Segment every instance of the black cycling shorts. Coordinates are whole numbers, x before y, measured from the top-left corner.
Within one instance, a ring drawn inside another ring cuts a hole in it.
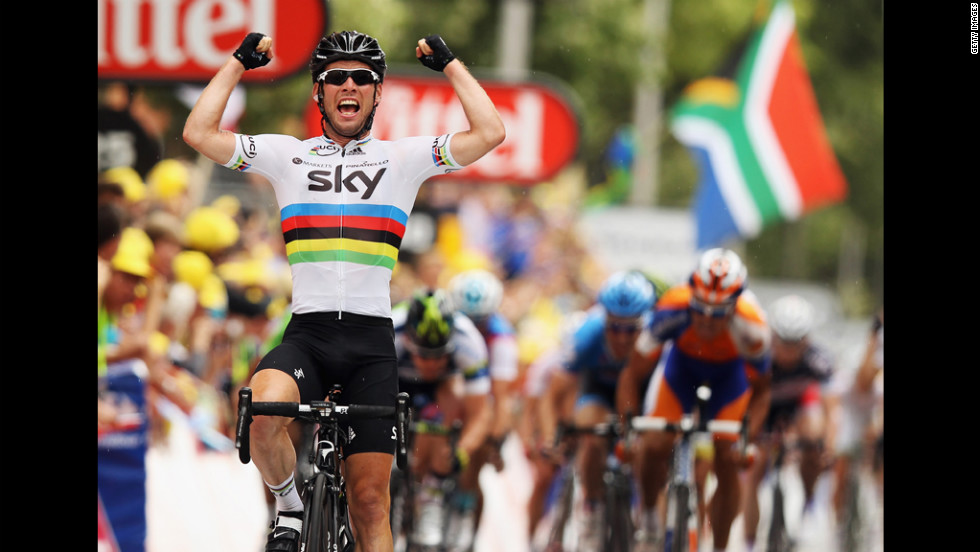
[[[298,386],[302,402],[324,399],[335,383],[343,386],[340,404],[395,405],[398,391],[397,366],[392,319],[360,315],[344,312],[338,320],[338,313],[316,313],[294,314],[288,324],[281,342],[262,358],[256,370],[273,369],[290,375]],[[363,452],[379,452],[395,454],[395,422],[390,419],[354,419],[344,428],[350,440],[344,450],[345,455]]]

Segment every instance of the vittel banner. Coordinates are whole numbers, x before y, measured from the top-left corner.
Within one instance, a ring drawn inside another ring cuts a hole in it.
[[[327,9],[325,0],[98,0],[98,76],[100,80],[169,81],[192,83],[206,83],[240,44],[245,35],[253,31],[269,34],[274,40],[272,61],[266,66],[244,73],[243,82],[267,82],[305,70],[313,47],[327,28]]]
[[[504,142],[474,164],[443,177],[448,179],[497,182],[524,185],[533,185],[550,179],[574,159],[577,152],[580,126],[577,114],[565,97],[549,86],[535,82],[495,82],[480,78],[480,82],[495,105],[506,127],[507,136]],[[447,79],[441,76],[431,77],[404,76],[388,73],[383,84],[383,97],[377,111],[372,130],[373,138],[388,140],[411,136],[435,135],[469,129],[461,104]],[[308,136],[321,135],[320,113],[311,100],[306,118]]]

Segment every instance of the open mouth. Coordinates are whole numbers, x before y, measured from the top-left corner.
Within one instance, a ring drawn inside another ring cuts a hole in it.
[[[347,98],[340,101],[337,107],[337,111],[343,116],[348,117],[352,117],[358,114],[360,110],[360,104],[356,100]]]

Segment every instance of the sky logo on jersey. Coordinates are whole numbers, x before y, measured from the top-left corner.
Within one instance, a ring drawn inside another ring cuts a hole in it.
[[[396,207],[387,205],[292,204],[283,209],[281,215],[281,223],[288,260],[291,265],[306,262],[346,262],[371,266],[383,266],[391,270],[395,266],[408,217],[407,213]]]
[[[230,168],[235,171],[244,172],[251,168],[251,164],[245,162],[243,158],[239,156],[239,157],[235,162]]]

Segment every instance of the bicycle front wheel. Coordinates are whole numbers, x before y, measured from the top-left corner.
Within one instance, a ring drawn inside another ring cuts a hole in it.
[[[309,485],[304,500],[304,509],[305,507],[301,540],[304,552],[327,552],[325,524],[326,517],[325,506],[327,498],[327,483],[326,474],[318,473]]]
[[[607,499],[605,511],[606,552],[630,552],[633,535],[633,530],[631,504],[632,494],[631,483],[627,475],[619,471],[610,475],[606,481],[606,487]]]
[[[788,532],[785,521],[784,504],[784,500],[779,474],[774,474],[777,479],[774,483],[773,494],[771,519],[767,542],[767,552],[791,552],[793,548],[793,544]]]
[[[697,533],[691,531],[692,519],[696,514],[691,508],[692,496],[694,490],[691,486],[684,484],[670,486],[668,497],[668,512],[667,527],[664,551],[669,552],[693,552],[697,550]]]
[[[555,508],[548,540],[546,547],[546,552],[564,552],[564,541],[566,528],[571,515],[575,483],[574,475],[572,469],[566,466],[563,470],[560,492],[554,507]]]
[[[395,552],[403,552],[409,549],[408,543],[411,537],[414,524],[414,496],[411,475],[404,471],[396,469],[392,472],[390,484],[390,493],[391,497],[389,519],[393,535],[394,547]]]

